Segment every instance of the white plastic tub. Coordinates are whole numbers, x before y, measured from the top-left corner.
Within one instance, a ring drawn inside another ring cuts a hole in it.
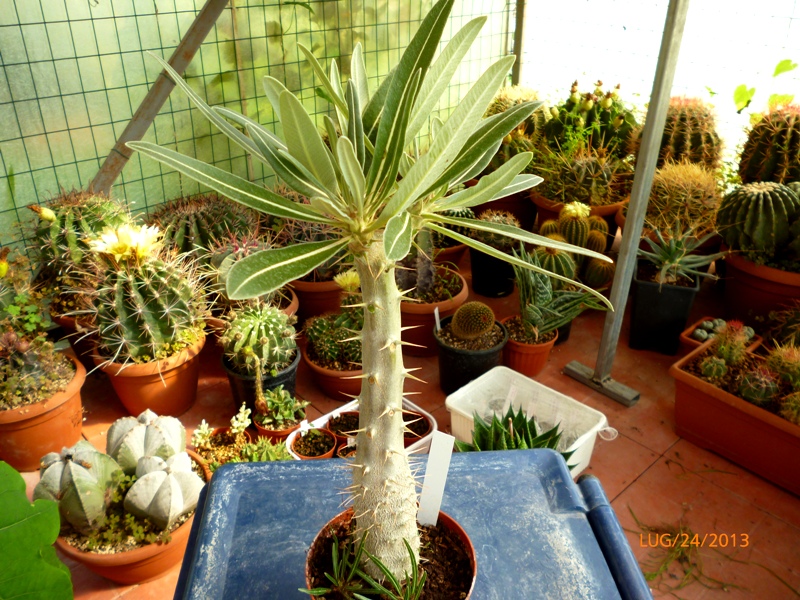
[[[502,417],[512,405],[517,411],[521,406],[528,418],[535,417],[539,431],[546,431],[559,423],[562,436],[557,450],[574,452],[568,462],[573,465],[570,471],[574,478],[588,466],[598,432],[608,427],[608,421],[604,414],[506,367],[500,366],[494,368],[450,395],[446,399],[446,406],[451,415],[451,432],[459,441],[472,443],[473,414],[477,413],[485,421],[490,422],[494,413]]]
[[[431,422],[432,426],[431,432],[406,448],[406,452],[410,454],[427,454],[429,450],[433,432],[437,431],[438,427],[436,420],[431,414],[404,398],[403,401],[403,408],[407,410],[417,412],[423,415]],[[358,400],[353,400],[311,422],[310,425],[317,428],[322,428],[327,424],[328,420],[343,412],[350,411],[357,411],[359,406]],[[286,446],[291,456],[296,460],[302,460],[292,451],[292,445],[295,438],[298,434],[300,430],[296,430],[289,435],[286,440]]]

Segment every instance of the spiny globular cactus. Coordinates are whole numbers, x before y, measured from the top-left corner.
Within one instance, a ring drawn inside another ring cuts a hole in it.
[[[746,328],[742,322],[737,320],[730,320],[717,333],[713,347],[714,354],[724,360],[727,365],[731,366],[736,365],[742,362],[746,355],[746,348],[749,337]]]
[[[576,266],[575,262],[568,252],[555,248],[543,246],[536,248],[535,253],[542,268],[558,275],[561,275],[570,279],[574,279],[576,274]],[[551,280],[553,289],[561,289],[567,285],[564,281],[554,278]]]
[[[582,280],[585,284],[594,289],[605,287],[612,282],[615,274],[615,264],[604,261],[597,258],[591,258],[585,263]]]
[[[605,250],[607,242],[607,234],[600,231],[590,229],[587,238],[585,246],[588,249],[602,254]]]
[[[548,236],[552,234],[560,234],[560,231],[558,223],[556,220],[550,219],[541,224],[539,228],[539,234],[543,236]]]
[[[115,227],[130,222],[131,218],[127,210],[121,203],[104,196],[81,191],[72,191],[55,198],[43,206],[29,204],[28,208],[37,214],[39,219],[35,234],[35,241],[39,254],[39,261],[57,272],[76,267],[82,266],[84,259],[90,252],[89,241],[107,227]]]
[[[701,237],[714,229],[714,219],[721,200],[716,175],[702,165],[684,162],[667,164],[655,172],[647,210],[647,224],[656,229],[669,229],[677,221],[692,225],[696,237]]]
[[[590,215],[588,219],[590,231],[599,231],[605,235],[609,235],[609,227],[607,222],[601,217],[597,215]]]
[[[167,247],[176,249],[179,253],[191,253],[203,255],[214,246],[217,240],[223,239],[231,234],[254,235],[258,228],[258,214],[250,209],[215,194],[212,193],[170,200],[147,218],[147,225],[155,225],[163,231],[163,242]]]
[[[494,326],[495,320],[494,314],[490,307],[483,303],[475,301],[471,301],[466,303],[459,307],[453,316],[450,324],[453,335],[458,338],[464,340],[473,340],[491,331]]]
[[[507,252],[511,250],[516,242],[511,238],[501,235],[484,231],[476,231],[475,233],[479,240],[492,247]],[[488,210],[480,215],[479,220],[489,223],[492,223],[511,226],[519,228],[520,224],[518,220],[512,213],[506,211]]]
[[[58,501],[62,518],[78,531],[87,534],[99,528],[104,522],[113,491],[117,486],[118,476],[122,474],[120,467],[111,457],[98,451],[86,441],[82,441],[70,448],[65,448],[59,453],[53,452],[43,456],[40,467],[40,480],[33,491],[33,500],[41,498]]]
[[[475,212],[470,208],[463,208],[445,210],[440,212],[441,216],[470,219],[475,219]],[[459,243],[438,232],[431,233],[434,248],[444,248]],[[444,224],[444,227],[455,232],[465,236],[470,236],[472,230],[465,227],[454,225]]]
[[[183,452],[186,446],[186,432],[179,419],[168,416],[159,416],[148,408],[137,417],[128,416],[116,420],[108,430],[106,446],[107,454],[115,460],[127,475],[134,474],[140,459],[144,457],[157,457],[165,460],[178,453]]]
[[[593,153],[580,153],[568,160],[568,164],[561,171],[560,175],[565,199],[569,201],[577,201],[592,206],[608,204],[612,199],[615,170],[612,161],[606,157]]]
[[[202,479],[192,471],[191,458],[183,451],[173,455],[166,460],[156,456],[143,457],[139,460],[135,472],[137,479],[128,491],[124,500],[125,511],[137,517],[145,518],[162,530],[168,529],[181,517],[196,508],[200,492],[205,485]]]
[[[761,119],[751,127],[741,153],[739,164],[739,175],[743,183],[764,182],[786,183],[800,180],[800,105],[791,105],[778,108],[762,115]]]
[[[800,426],[800,391],[796,391],[788,395],[782,399],[780,409],[780,415],[785,419],[799,426]]]
[[[274,375],[289,366],[296,353],[295,329],[292,325],[293,317],[289,317],[276,307],[264,305],[242,308],[230,314],[226,329],[220,339],[226,358],[234,370],[242,374],[255,375],[257,361],[262,373]]]
[[[328,363],[346,365],[359,365],[362,361],[360,333],[364,325],[364,314],[360,289],[360,280],[356,271],[348,271],[337,275],[334,279],[344,291],[340,312],[314,317],[305,323],[305,332],[311,349],[318,358]]]
[[[662,136],[657,166],[660,168],[671,162],[677,163],[684,161],[702,165],[711,170],[717,169],[720,163],[722,150],[722,141],[716,130],[716,120],[713,110],[699,98],[672,97],[668,106],[664,131]],[[638,127],[631,137],[630,153],[638,155],[641,139],[642,128]]]
[[[164,358],[196,342],[202,335],[205,306],[191,266],[181,259],[159,258],[158,229],[148,227],[134,228],[124,226],[115,230],[107,230],[101,238],[92,242],[93,248],[98,252],[103,279],[102,287],[94,293],[95,322],[98,336],[98,349],[101,356],[114,362],[147,362]]]
[[[725,360],[717,356],[709,355],[702,359],[698,366],[703,376],[709,379],[718,380],[722,378],[727,374],[728,370]]]
[[[779,374],[782,380],[791,386],[793,390],[800,391],[800,348],[793,345],[783,345],[776,343],[774,348],[767,354],[766,363],[767,367]]]
[[[788,187],[778,183],[752,183],[738,187],[723,198],[716,216],[716,227],[730,249],[759,252],[772,256],[790,240],[790,225],[800,214],[800,198]]]
[[[271,244],[254,232],[247,233],[231,233],[215,241],[209,251],[206,264],[203,270],[203,276],[207,283],[208,292],[214,305],[218,310],[231,308],[232,304],[227,297],[226,285],[230,270],[237,261],[245,257],[271,248]],[[260,297],[259,300],[270,304],[277,293],[273,292]]]
[[[582,247],[586,247],[590,229],[589,218],[590,207],[585,204],[578,202],[571,202],[563,207],[559,214],[558,223],[560,232],[570,244]]]
[[[779,390],[779,377],[768,368],[763,366],[760,366],[746,372],[742,375],[738,385],[738,392],[741,397],[750,402],[756,405],[764,405],[773,399],[777,394]]]

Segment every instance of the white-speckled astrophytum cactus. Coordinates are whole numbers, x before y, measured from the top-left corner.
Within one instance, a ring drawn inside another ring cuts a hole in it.
[[[136,471],[139,460],[143,457],[158,457],[165,460],[177,453],[184,451],[186,444],[186,435],[184,427],[176,417],[160,416],[150,410],[146,410],[137,417],[124,417],[114,422],[109,429],[107,437],[107,453],[115,459],[126,474],[131,475]]]

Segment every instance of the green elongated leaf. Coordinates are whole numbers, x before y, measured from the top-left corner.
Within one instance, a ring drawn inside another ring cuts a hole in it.
[[[263,86],[266,95],[272,107],[278,122],[281,122],[281,114],[280,97],[283,92],[287,92],[289,91],[280,81],[268,75],[263,78]]]
[[[348,130],[347,135],[354,146],[359,164],[363,166],[365,159],[365,151],[363,126],[361,118],[361,105],[354,84],[349,81],[346,89],[346,93],[348,108]]]
[[[479,241],[446,228],[432,222],[426,222],[424,227],[444,235],[456,241],[516,266],[520,266],[569,283],[592,294],[611,310],[614,310],[609,300],[597,291],[569,278],[553,273],[507,254]],[[588,250],[539,236],[511,227],[521,234],[539,239],[531,243],[549,247],[557,247],[563,249],[567,246],[574,252],[586,255],[599,257],[606,261],[611,261],[607,257]],[[527,237],[523,239],[514,235],[510,237],[524,241],[529,241]],[[447,222],[441,215],[433,216],[443,222]],[[473,221],[466,219],[458,219],[458,221]],[[464,226],[472,227],[471,223]],[[497,233],[500,231],[492,230]]]
[[[337,133],[336,126],[333,120],[327,115],[323,115],[323,120],[326,132],[328,136],[332,151],[333,155],[337,155],[337,148],[338,138],[339,134]]]
[[[45,598],[49,600],[68,600],[73,597],[70,571],[58,558],[52,545],[58,536],[60,525],[58,502],[41,499],[31,503],[25,494],[25,483],[21,475],[8,464],[0,460],[0,565],[0,596],[4,599],[29,598]]]
[[[384,186],[386,179],[386,164],[385,155],[391,151],[398,138],[402,138],[401,148],[405,148],[405,134],[407,122],[403,124],[402,131],[398,131],[398,123],[403,117],[407,118],[413,105],[414,97],[410,97],[412,91],[416,96],[417,86],[412,86],[412,79],[419,72],[419,77],[423,78],[432,60],[448,18],[454,0],[440,0],[431,9],[421,23],[417,31],[401,57],[388,89],[379,124],[372,164],[367,177],[367,189],[370,194]],[[385,225],[388,218],[380,225]],[[365,118],[365,130],[367,125]]]
[[[380,152],[377,145],[374,151],[373,158],[367,177],[367,195],[378,201],[382,199],[396,182],[399,163],[405,147],[405,132],[413,101],[419,86],[421,72],[417,71],[410,80],[408,85],[404,90],[403,96],[396,115],[396,119],[391,121],[391,127],[387,131],[388,140]],[[382,123],[381,132],[385,131]],[[390,123],[387,119],[384,123]]]
[[[513,107],[503,112],[483,120],[466,142],[460,152],[458,157],[442,174],[435,183],[430,186],[428,191],[442,185],[465,180],[464,175],[468,172],[481,173],[492,159],[503,139],[540,106],[542,102],[528,102]],[[488,154],[493,149],[495,150]]]
[[[364,108],[362,116],[362,122],[366,137],[373,142],[376,138],[381,115],[383,110],[387,95],[392,83],[392,79],[396,71],[396,66],[389,73],[380,84],[378,89],[375,94],[371,97],[368,103]]]
[[[538,176],[529,174],[524,174],[515,176],[511,183],[498,192],[491,196],[487,201],[491,201],[503,198],[519,192],[527,190],[541,183],[542,178]],[[437,204],[437,208],[453,208],[461,206],[466,207],[470,207],[475,206],[484,202],[483,200],[473,203],[472,198],[468,199],[466,195],[456,198],[456,196],[467,190],[463,190],[444,199],[448,201],[453,199],[453,202],[447,202],[445,207],[443,202],[441,207]],[[466,204],[461,203],[466,202]]]
[[[286,145],[280,138],[257,122],[242,114],[224,107],[216,106],[211,109],[221,116],[235,122],[245,129],[251,128],[258,131],[262,137],[269,139],[273,147],[277,147],[286,150]]]
[[[411,216],[407,211],[390,220],[385,229],[383,240],[385,254],[389,260],[398,261],[403,260],[410,250],[413,239],[412,222]]]
[[[330,64],[330,75],[329,80],[338,97],[346,99],[346,96],[341,85],[341,78],[336,60],[332,60]],[[342,109],[337,102],[333,102],[334,107],[341,131],[348,131],[348,112],[347,108]]]
[[[353,85],[361,107],[366,107],[369,101],[369,89],[367,72],[363,56],[363,51],[360,41],[355,46],[351,58],[350,80]]]
[[[749,88],[744,84],[740,84],[734,91],[733,99],[738,113],[740,113],[749,106],[755,94],[756,90],[755,88]]]
[[[459,207],[470,207],[478,205],[490,200],[507,186],[511,184],[522,169],[531,161],[532,153],[521,153],[514,156],[495,171],[481,178],[476,185],[465,189],[451,196],[443,197],[434,204],[435,210],[442,210]]]
[[[295,203],[271,191],[211,165],[149,142],[129,142],[127,146],[171,167],[204,185],[233,200],[256,210],[280,217],[298,219],[318,223],[335,224],[336,222],[319,214],[306,205]]]
[[[329,193],[320,182],[290,155],[283,150],[273,147],[269,139],[262,136],[258,130],[254,130],[248,126],[247,131],[262,151],[268,162],[277,176],[293,189],[307,197],[323,196]]]
[[[235,143],[248,152],[252,153],[257,157],[262,158],[257,147],[250,139],[212,110],[173,68],[169,64],[169,63],[151,52],[147,53],[159,62],[170,77],[179,88],[182,89],[192,103],[200,110],[202,114]]]
[[[424,79],[411,114],[411,119],[406,132],[406,138],[410,140],[418,133],[427,120],[441,98],[459,65],[479,33],[487,18],[483,16],[472,20],[462,27],[448,43],[431,67]]]
[[[503,141],[501,140],[487,150],[485,154],[471,167],[466,171],[459,175],[453,180],[452,185],[464,183],[479,176],[486,168],[497,153]]]
[[[331,259],[349,243],[349,237],[319,242],[303,243],[283,248],[272,249],[259,252],[240,259],[231,267],[227,282],[227,294],[230,299],[237,300],[257,297],[280,288],[288,283],[305,275],[324,262]]]
[[[778,62],[774,70],[773,77],[777,77],[783,73],[789,72],[795,70],[798,66],[798,64],[793,62],[791,59],[785,59]]]
[[[422,155],[400,184],[397,190],[375,223],[376,228],[384,226],[389,219],[405,210],[431,186],[457,157],[459,152],[473,132],[476,124],[484,113],[514,61],[514,56],[509,56],[499,60],[486,70],[451,114],[433,141],[428,152]]]
[[[289,91],[282,93],[280,98],[282,118],[281,122],[289,153],[314,175],[320,183],[335,194],[339,192],[335,172],[330,157],[315,125],[298,99]]]
[[[337,144],[337,154],[341,170],[344,178],[350,190],[351,195],[356,204],[358,215],[363,217],[364,207],[364,197],[366,181],[352,145],[350,141],[347,137],[341,137]]]
[[[322,82],[325,89],[331,97],[335,106],[341,111],[346,112],[347,108],[343,98],[334,86],[326,74],[324,69],[310,50],[302,44],[298,44],[298,46],[305,56],[315,73]]]

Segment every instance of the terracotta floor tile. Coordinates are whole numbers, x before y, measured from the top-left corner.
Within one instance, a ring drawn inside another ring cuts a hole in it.
[[[591,459],[590,463],[584,473],[597,476],[601,481],[606,494],[612,501],[618,496],[650,466],[658,460],[658,455],[624,435],[618,435],[616,439],[609,441],[605,441],[598,436]]]

